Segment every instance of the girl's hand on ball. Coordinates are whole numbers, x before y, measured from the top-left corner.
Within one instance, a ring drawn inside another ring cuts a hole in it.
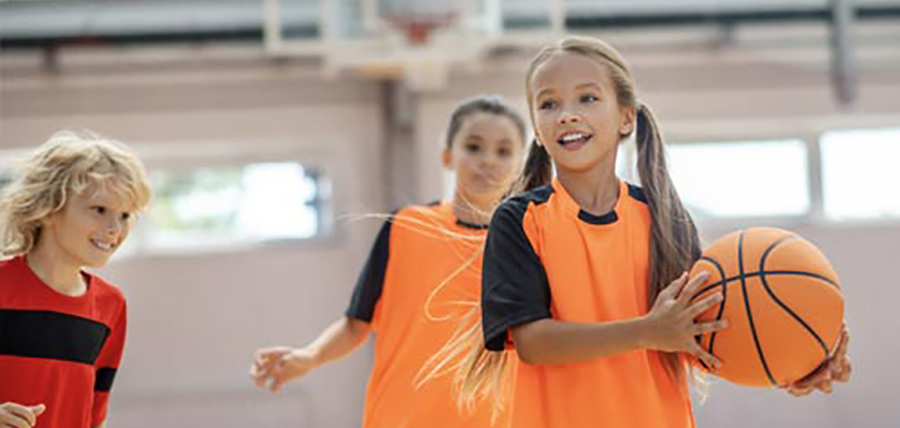
[[[798,397],[805,396],[818,389],[829,395],[833,391],[832,382],[846,383],[850,380],[852,369],[849,356],[847,354],[849,339],[849,332],[845,324],[842,329],[838,344],[834,352],[813,372],[802,379],[792,384],[785,387],[788,393]]]
[[[648,341],[648,348],[666,352],[683,352],[691,354],[701,360],[709,367],[718,368],[722,364],[716,357],[701,347],[695,338],[727,327],[727,322],[723,320],[707,322],[696,322],[694,318],[723,301],[723,294],[719,291],[692,303],[691,299],[708,278],[708,272],[702,272],[689,280],[687,272],[685,273],[660,292],[646,319],[652,324],[652,334]]]

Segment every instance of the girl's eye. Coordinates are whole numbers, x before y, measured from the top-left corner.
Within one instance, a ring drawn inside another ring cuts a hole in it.
[[[465,145],[466,152],[467,151],[471,153],[476,153],[481,150],[480,149],[480,145],[472,143],[470,143]]]
[[[498,150],[498,154],[502,157],[507,157],[511,155],[511,150],[505,148],[503,149]]]
[[[599,98],[591,94],[588,94],[581,96],[581,102],[586,103],[595,102],[599,100]]]
[[[131,213],[129,213],[125,212],[127,213],[122,213],[121,218],[125,221],[129,220],[132,216],[131,217]]]
[[[93,207],[94,211],[101,215],[106,213],[107,211],[106,207],[100,206],[97,206]]]
[[[546,100],[546,101],[541,102],[539,106],[539,109],[544,110],[552,109],[556,107],[556,103],[554,101],[550,100]]]

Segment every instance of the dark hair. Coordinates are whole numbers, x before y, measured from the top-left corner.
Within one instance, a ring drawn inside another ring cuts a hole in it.
[[[480,95],[464,101],[455,108],[451,115],[450,122],[446,135],[446,139],[445,148],[450,149],[466,118],[477,113],[485,113],[492,114],[509,118],[514,124],[520,133],[523,141],[526,139],[526,125],[524,120],[515,108],[504,101],[498,96],[492,95]]]

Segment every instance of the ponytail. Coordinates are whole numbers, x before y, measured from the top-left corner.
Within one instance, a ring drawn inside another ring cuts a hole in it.
[[[651,216],[650,263],[650,276],[648,298],[648,308],[652,306],[661,290],[691,267],[700,256],[700,243],[696,228],[690,215],[683,205],[674,187],[669,174],[662,142],[654,116],[646,105],[639,105],[637,112],[637,127],[638,171],[641,178],[641,183],[647,198]],[[670,373],[679,379],[683,376],[683,364],[676,353],[661,353],[664,365]]]
[[[535,139],[530,146],[522,173],[516,183],[511,195],[530,190],[550,183],[552,176],[552,166],[550,157],[545,147]]]

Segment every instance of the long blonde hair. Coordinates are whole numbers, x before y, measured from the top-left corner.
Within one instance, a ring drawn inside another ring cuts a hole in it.
[[[647,106],[638,102],[635,83],[628,65],[616,50],[601,40],[583,37],[570,37],[543,49],[531,62],[526,77],[526,93],[532,120],[534,108],[530,83],[537,69],[555,55],[562,53],[573,53],[594,59],[606,68],[614,85],[620,109],[634,108],[637,112],[637,127],[638,169],[651,213],[650,264],[650,279],[648,285],[648,307],[652,306],[661,290],[691,266],[700,255],[700,243],[694,223],[677,194],[668,173],[662,142],[654,117]],[[455,369],[454,382],[459,392],[457,402],[460,408],[472,408],[479,399],[492,399],[495,416],[505,408],[510,386],[511,358],[506,351],[490,351],[485,348],[479,317],[472,315],[469,323],[461,327],[455,336],[422,368],[422,382],[446,370],[450,364]],[[552,164],[546,149],[535,141],[531,145],[523,172],[515,187],[513,194],[548,184],[552,176]],[[680,357],[674,353],[662,353],[661,357],[665,368],[678,382],[684,378],[685,367]]]
[[[131,211],[138,212],[146,207],[151,197],[151,191],[144,167],[140,160],[123,144],[87,131],[62,131],[55,134],[31,154],[20,166],[11,183],[5,188],[0,196],[0,255],[5,257],[28,253],[36,246],[40,238],[42,221],[63,209],[73,195],[103,186],[112,191]]]

